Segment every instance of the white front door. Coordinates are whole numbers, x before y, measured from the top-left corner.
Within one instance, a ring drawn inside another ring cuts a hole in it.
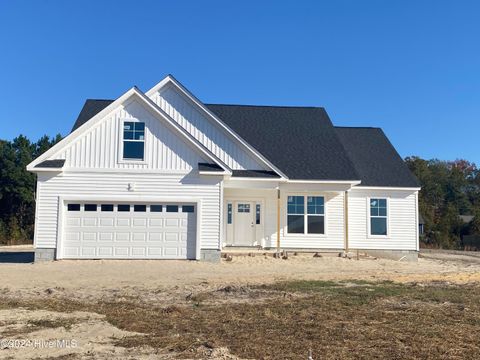
[[[239,201],[234,203],[234,212],[235,216],[234,223],[234,246],[252,246],[255,241],[255,203],[246,201]]]

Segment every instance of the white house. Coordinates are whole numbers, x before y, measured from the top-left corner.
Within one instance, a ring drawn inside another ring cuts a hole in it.
[[[35,237],[36,259],[191,259],[218,260],[222,250],[231,247],[247,247],[347,251],[359,249],[381,256],[416,259],[418,248],[418,183],[381,130],[377,128],[349,128],[333,126],[325,110],[317,107],[289,107],[204,104],[170,75],[145,93],[134,87],[115,100],[87,100],[70,134],[30,164],[27,169],[37,174]]]

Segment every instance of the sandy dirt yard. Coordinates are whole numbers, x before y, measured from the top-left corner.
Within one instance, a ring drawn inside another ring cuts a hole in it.
[[[251,289],[236,292],[235,299],[231,296],[208,299],[216,304],[249,303],[256,297],[260,303],[274,299],[271,293],[258,291],[258,286],[296,280],[317,280],[347,283],[354,281],[426,284],[437,283],[467,286],[480,283],[480,257],[477,253],[447,252],[424,252],[417,262],[403,262],[371,258],[349,259],[332,256],[290,255],[287,260],[277,259],[259,254],[253,257],[241,256],[216,264],[191,261],[123,261],[116,260],[80,261],[67,260],[30,264],[0,263],[1,295],[3,304],[0,310],[0,334],[1,342],[0,358],[22,359],[27,358],[71,358],[92,359],[101,358],[144,359],[198,358],[237,359],[226,347],[218,345],[212,346],[198,345],[189,356],[179,354],[175,349],[168,351],[154,347],[152,342],[138,343],[129,347],[127,339],[136,339],[144,333],[140,327],[117,324],[111,308],[103,308],[107,305],[115,304],[115,311],[122,311],[120,304],[132,304],[144,310],[154,306],[175,311],[176,307],[189,306],[201,303],[201,295],[223,289],[226,294],[232,289]],[[45,344],[49,341],[64,341],[63,344]],[[103,311],[96,311],[96,306]],[[36,346],[30,341],[37,341]],[[292,292],[289,296],[297,296]]]

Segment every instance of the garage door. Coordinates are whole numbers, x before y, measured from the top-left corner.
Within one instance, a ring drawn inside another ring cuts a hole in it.
[[[110,258],[125,259],[194,259],[196,246],[196,204],[178,203],[129,203],[87,202],[89,203],[71,202],[66,204],[65,212],[66,216],[61,252],[63,258],[92,259]]]

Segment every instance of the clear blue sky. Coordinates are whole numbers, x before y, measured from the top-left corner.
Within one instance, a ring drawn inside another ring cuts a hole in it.
[[[324,106],[335,125],[382,127],[402,156],[417,155],[426,158],[456,159],[463,158],[480,163],[480,2],[473,1],[275,1],[25,1],[0,0],[0,138],[11,139],[22,133],[35,140],[44,134],[68,133],[86,98],[116,98],[135,84],[145,92],[170,72],[204,102],[254,104]]]

